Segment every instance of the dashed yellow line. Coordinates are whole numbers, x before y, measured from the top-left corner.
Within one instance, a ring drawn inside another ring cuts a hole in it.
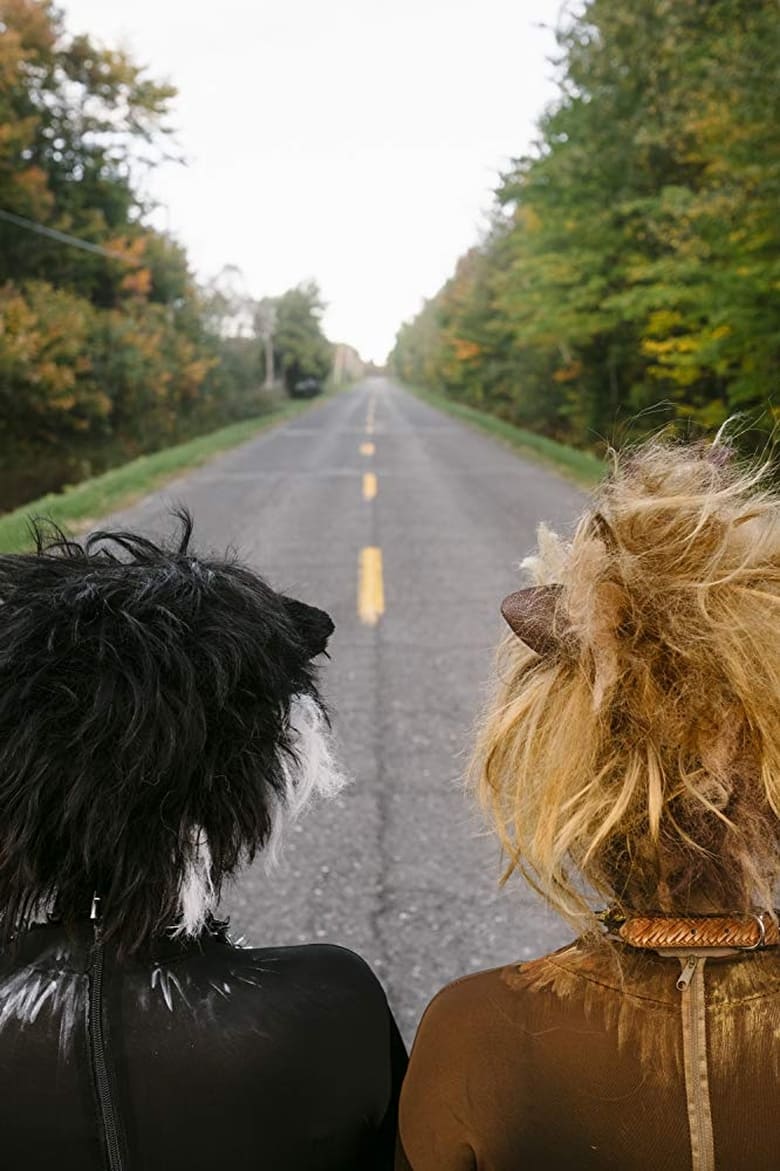
[[[369,456],[373,455],[375,451],[375,446],[373,442],[365,442],[360,445],[360,452],[362,455]]]
[[[363,499],[367,501],[373,500],[376,497],[378,489],[378,483],[376,474],[371,472],[363,474]]]
[[[377,547],[366,547],[361,550],[359,562],[358,603],[358,614],[362,623],[375,626],[385,609],[381,549]]]
[[[372,397],[369,402],[367,413],[365,430],[367,434],[373,434],[375,425],[375,397]]]

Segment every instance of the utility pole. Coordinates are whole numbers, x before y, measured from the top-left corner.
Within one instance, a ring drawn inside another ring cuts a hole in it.
[[[254,320],[256,332],[265,344],[265,380],[264,389],[269,390],[273,388],[274,382],[274,369],[273,340],[277,317],[276,307],[271,299],[265,298],[257,304]]]

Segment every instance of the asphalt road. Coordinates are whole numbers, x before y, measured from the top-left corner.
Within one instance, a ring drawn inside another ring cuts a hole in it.
[[[524,583],[515,566],[536,544],[536,525],[542,519],[567,536],[589,498],[563,478],[428,406],[386,379],[371,379],[328,400],[172,483],[132,508],[103,519],[159,535],[169,527],[167,512],[173,502],[184,502],[194,511],[196,550],[222,553],[229,543],[276,587],[330,611],[336,626],[322,677],[342,757],[354,781],[340,797],[313,809],[288,837],[285,865],[270,879],[257,863],[225,898],[234,928],[256,946],[328,940],[363,954],[381,979],[408,1042],[429,999],[443,984],[467,972],[541,954],[570,940],[572,932],[517,880],[498,890],[499,851],[461,786],[471,729],[491,673],[494,648],[504,629],[498,607],[503,596]],[[385,611],[373,626],[358,614],[358,572],[361,549],[381,549]]]

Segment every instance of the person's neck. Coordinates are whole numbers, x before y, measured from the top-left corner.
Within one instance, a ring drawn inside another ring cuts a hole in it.
[[[717,893],[704,890],[690,891],[686,897],[670,895],[668,889],[661,884],[652,899],[648,899],[646,893],[633,898],[628,890],[623,895],[624,905],[630,908],[637,914],[656,912],[681,916],[690,915],[720,915],[729,916],[739,913],[737,899],[729,903],[725,902],[722,892]]]

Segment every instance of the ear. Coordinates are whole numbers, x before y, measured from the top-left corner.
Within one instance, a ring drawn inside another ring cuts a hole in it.
[[[325,651],[328,640],[335,628],[332,620],[326,612],[295,599],[283,596],[282,600],[295,628],[301,637],[307,649],[308,657],[313,658]]]
[[[514,592],[504,599],[501,606],[502,616],[516,635],[541,656],[555,648],[556,641],[553,637],[551,628],[556,599],[562,588],[560,584],[556,584],[529,588]]]

